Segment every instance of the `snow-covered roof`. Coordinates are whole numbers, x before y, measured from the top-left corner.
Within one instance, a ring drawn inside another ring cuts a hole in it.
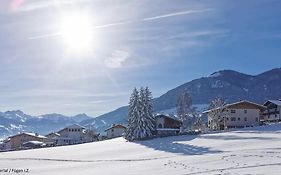
[[[41,145],[45,143],[38,141],[29,141],[22,144],[26,144],[30,143],[36,145]]]
[[[219,107],[207,110],[202,112],[204,114],[211,112],[215,110],[218,110],[219,109],[232,107],[239,104],[246,103],[256,106],[258,108],[266,109],[266,107],[262,105],[252,102],[245,100],[241,100],[243,101],[239,101],[234,103],[228,104],[222,107]]]
[[[60,136],[60,134],[55,132],[54,132],[47,134],[46,137],[53,135],[58,136]]]
[[[86,128],[78,124],[74,124],[66,127],[64,128],[73,129],[84,129]]]
[[[179,122],[181,122],[179,119],[174,116],[167,115],[163,114],[157,114],[156,113],[155,118],[158,117],[163,117],[167,118],[178,121]]]
[[[113,125],[105,130],[105,131],[109,130],[113,128],[122,128],[126,129],[126,127],[120,124],[113,124]]]
[[[12,138],[20,135],[24,135],[23,134],[35,137],[40,138],[47,138],[45,136],[37,134],[38,133],[29,133],[25,132],[27,133],[22,133],[9,137]]]
[[[265,103],[263,104],[265,105],[269,102],[274,104],[278,106],[281,106],[281,100],[269,100]]]

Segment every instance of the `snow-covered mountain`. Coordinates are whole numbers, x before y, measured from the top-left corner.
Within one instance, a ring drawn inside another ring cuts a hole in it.
[[[181,91],[186,90],[190,93],[194,104],[200,112],[202,111],[212,99],[218,96],[224,98],[229,102],[233,102],[242,99],[253,101],[258,103],[262,103],[268,99],[274,99],[281,98],[281,68],[277,68],[257,75],[249,75],[230,70],[224,70],[216,72],[207,77],[204,77],[190,81],[173,89],[153,100],[154,108],[154,112],[175,113],[176,102],[178,95]],[[0,112],[0,138],[4,135],[10,135],[18,132],[25,131],[38,132],[42,134],[57,130],[69,124],[75,123],[79,123],[84,126],[89,127],[96,128],[98,132],[103,132],[108,127],[115,123],[127,124],[127,106],[124,106],[95,118],[91,118],[85,114],[81,114],[71,117],[64,116],[60,114],[50,114],[39,116],[32,116],[24,114],[22,111],[14,111]]]
[[[175,109],[178,96],[181,91],[185,90],[189,92],[195,105],[201,111],[206,107],[209,102],[216,97],[220,97],[224,98],[228,102],[232,102],[237,101],[242,99],[249,100],[254,102],[261,103],[268,99],[274,99],[281,98],[281,68],[277,68],[257,75],[249,75],[238,72],[231,70],[224,70],[216,72],[207,77],[204,77],[190,81],[171,90],[157,98],[153,99],[154,108],[155,112],[168,111],[172,114]],[[113,111],[92,119],[82,121],[82,125],[92,125],[96,127],[99,131],[102,131],[109,126],[114,123],[126,123],[127,107],[122,107]]]
[[[0,138],[3,138],[17,133],[26,131],[29,132],[37,132],[41,134],[46,134],[52,131],[55,131],[64,127],[70,124],[77,123],[82,122],[80,121],[85,120],[91,118],[85,114],[79,114],[75,116],[66,116],[59,114],[49,114],[38,116],[34,116],[28,115],[23,112],[19,110],[14,111],[0,112]]]

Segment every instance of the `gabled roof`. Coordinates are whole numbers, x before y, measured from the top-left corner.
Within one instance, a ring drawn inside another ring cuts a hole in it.
[[[47,134],[46,137],[50,136],[51,135],[60,136],[60,134],[55,132],[54,132]]]
[[[73,124],[64,128],[73,129],[84,129],[86,128],[78,124]]]
[[[155,118],[162,118],[160,117],[168,118],[175,121],[180,122],[181,122],[179,119],[174,116],[167,115],[161,114],[157,114],[156,113]]]
[[[126,127],[120,124],[113,124],[113,125],[105,130],[105,132],[111,129],[116,128],[122,128],[126,129]]]
[[[281,106],[281,100],[269,100],[264,103],[265,106],[269,104],[267,103],[272,103],[278,106]]]
[[[11,138],[12,138],[22,135],[28,135],[33,137],[42,138],[47,138],[45,136],[37,134],[38,133],[22,133],[12,136],[8,137]]]
[[[247,104],[255,107],[255,108],[263,110],[267,108],[266,107],[262,105],[252,102],[245,100],[241,100],[243,101],[240,101],[233,103],[225,105],[225,106],[212,109],[201,112],[204,114],[211,112],[215,110],[226,108],[230,108],[235,107],[242,104]],[[247,109],[246,107],[245,109]]]
[[[249,104],[256,107],[257,108],[262,109],[266,109],[266,107],[260,104],[259,104],[245,100],[243,100],[241,101],[229,104],[228,104],[224,107],[228,107],[227,108],[235,106],[241,104]]]
[[[59,133],[64,130],[69,129],[84,129],[86,128],[78,124],[74,124],[70,125],[56,132]]]

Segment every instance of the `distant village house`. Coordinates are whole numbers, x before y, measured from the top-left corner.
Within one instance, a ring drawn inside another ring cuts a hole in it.
[[[43,140],[47,137],[38,134],[36,133],[23,133],[19,134],[9,137],[9,140],[11,148],[9,149],[14,150],[22,149],[24,147],[23,144],[30,141],[36,141],[43,142]]]
[[[110,139],[123,136],[125,134],[126,128],[126,127],[120,124],[113,124],[113,125],[105,130],[106,134],[108,139]]]
[[[281,100],[269,100],[265,102],[264,105],[265,106],[267,107],[267,110],[264,111],[262,120],[260,121],[265,122],[277,122],[281,121],[281,113],[280,115],[281,109]]]
[[[181,126],[182,126],[182,122],[178,119],[175,117],[170,116],[162,114],[157,114],[156,116],[155,114],[156,126],[156,134],[159,136],[164,136],[175,135],[179,134]]]

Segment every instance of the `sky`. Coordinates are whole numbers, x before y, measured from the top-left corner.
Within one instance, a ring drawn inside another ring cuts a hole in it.
[[[36,115],[48,113],[60,113],[66,115],[74,115],[80,113],[85,113],[94,117],[111,111],[121,106],[127,105],[129,97],[134,87],[149,86],[155,98],[169,90],[194,79],[207,76],[216,71],[220,70],[229,69],[253,75],[281,66],[280,52],[281,48],[281,1],[276,0],[142,0],[8,0],[0,0],[0,111],[20,109],[29,114]]]

